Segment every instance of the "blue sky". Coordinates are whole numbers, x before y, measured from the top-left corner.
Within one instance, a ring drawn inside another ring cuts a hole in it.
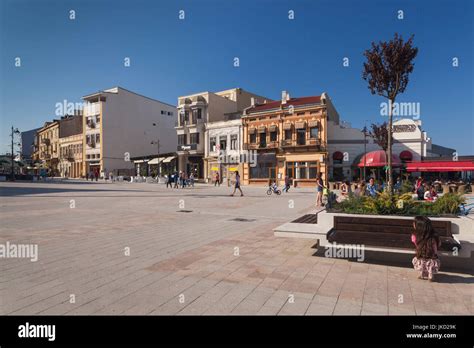
[[[34,129],[54,117],[55,104],[64,100],[79,102],[84,95],[118,85],[141,94],[176,105],[178,96],[209,90],[214,91],[238,87],[275,99],[280,97],[282,90],[288,90],[292,96],[318,95],[324,91],[329,94],[342,118],[357,127],[362,127],[365,119],[379,123],[385,120],[380,114],[381,97],[371,95],[362,76],[363,52],[372,41],[389,40],[396,31],[406,37],[415,33],[415,45],[420,49],[408,87],[398,101],[420,103],[423,126],[436,144],[456,148],[461,155],[474,154],[473,61],[473,4],[471,0],[444,1],[382,0],[353,1],[347,0],[234,0],[100,1],[0,0],[0,118],[0,153],[7,151],[9,128],[12,124],[22,130]],[[452,67],[452,57],[459,57],[459,68]],[[131,58],[131,66],[127,68],[123,64],[125,56]],[[234,56],[240,58],[240,68],[233,67]],[[397,19],[397,10],[404,10],[404,20]],[[69,20],[70,9],[76,11],[76,20]],[[20,57],[22,67],[14,67],[15,57]],[[350,67],[343,67],[343,57],[349,57]],[[179,10],[185,10],[185,20],[178,19]],[[294,20],[288,20],[288,10],[295,12]]]

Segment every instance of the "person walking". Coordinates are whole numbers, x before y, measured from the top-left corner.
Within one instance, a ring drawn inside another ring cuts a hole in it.
[[[178,183],[179,177],[178,172],[175,172],[174,175],[174,188],[178,188]]]
[[[235,178],[235,184],[233,193],[229,196],[234,196],[235,193],[237,189],[240,191],[242,197],[243,195],[243,193],[240,187],[240,176],[238,171],[236,171]]]
[[[220,177],[219,172],[216,172],[215,177],[215,186],[219,186],[220,188]]]
[[[289,176],[285,176],[284,183],[285,181],[285,186],[282,191],[285,191],[287,194],[290,188],[290,178]]]
[[[95,180],[98,181],[99,176],[99,172],[100,171],[96,170],[94,176],[95,174]]]
[[[192,172],[189,177],[190,186],[193,188],[194,188],[194,175]]]
[[[174,175],[175,174],[172,173],[168,174],[166,185],[166,188],[170,187],[171,189],[173,186],[174,179]]]
[[[321,207],[323,206],[322,199],[324,186],[322,178],[322,173],[319,173],[318,178],[317,176],[316,182],[317,188],[316,186],[317,192],[316,203],[316,207]]]

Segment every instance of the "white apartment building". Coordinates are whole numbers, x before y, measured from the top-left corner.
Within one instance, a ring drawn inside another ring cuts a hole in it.
[[[252,100],[258,100],[262,102],[269,99],[246,91],[240,88],[235,88],[218,92],[205,92],[184,96],[178,98],[178,119],[176,130],[178,137],[178,145],[177,149],[178,157],[178,169],[187,173],[193,173],[196,178],[201,179],[207,179],[209,176],[208,169],[205,165],[204,160],[206,148],[205,145],[210,140],[206,139],[206,125],[211,122],[226,121],[226,115],[241,112],[252,104]]]
[[[91,172],[98,172],[102,175],[112,172],[116,175],[131,175],[134,170],[134,165],[130,158],[144,155],[174,152],[177,144],[174,128],[177,111],[175,106],[150,98],[143,96],[120,87],[115,87],[84,96],[83,99],[86,103],[84,107],[83,128],[83,175]]]

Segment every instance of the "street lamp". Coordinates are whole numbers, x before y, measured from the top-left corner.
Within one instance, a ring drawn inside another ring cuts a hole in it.
[[[15,135],[21,134],[20,133],[20,131],[12,126],[11,129],[11,180],[13,181],[15,180],[14,167],[14,161],[15,153],[14,148],[15,144],[14,139]]]
[[[363,158],[364,156],[363,176],[363,180],[365,183],[366,179],[366,162],[367,146],[366,142],[367,136],[367,120],[365,120],[364,126],[362,130],[364,134],[364,153]]]
[[[158,138],[156,141],[153,141],[149,144],[156,145],[157,147],[157,171],[158,181],[161,174],[160,165],[159,161],[160,147],[160,142]],[[153,123],[152,125],[155,127],[159,126],[158,125],[158,123]]]

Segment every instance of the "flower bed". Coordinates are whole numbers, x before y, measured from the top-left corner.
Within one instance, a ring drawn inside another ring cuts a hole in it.
[[[433,202],[413,200],[411,193],[405,193],[400,195],[396,194],[391,196],[385,192],[374,197],[366,196],[357,197],[353,195],[341,202],[335,204],[328,212],[336,212],[352,214],[385,215],[414,216],[418,215],[429,216],[451,216],[459,214],[459,205],[465,202],[465,198],[458,194],[452,193],[445,194]]]

